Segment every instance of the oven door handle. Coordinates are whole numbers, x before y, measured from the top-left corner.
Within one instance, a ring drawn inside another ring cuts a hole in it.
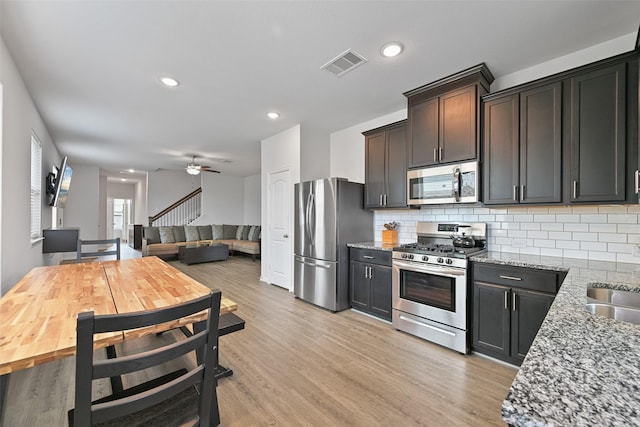
[[[466,269],[455,270],[450,268],[443,267],[437,266],[430,266],[424,265],[417,263],[411,263],[397,260],[393,260],[393,266],[398,268],[417,272],[437,275],[446,277],[455,278],[466,275]]]

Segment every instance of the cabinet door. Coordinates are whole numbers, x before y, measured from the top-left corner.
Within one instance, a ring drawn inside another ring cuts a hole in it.
[[[521,363],[523,361],[542,323],[554,300],[554,296],[547,294],[513,288],[512,290],[511,315],[511,357]]]
[[[385,190],[384,186],[385,180],[385,155],[386,149],[385,132],[380,132],[379,134],[371,135],[367,137],[365,141],[366,148],[365,156],[366,160],[365,165],[365,208],[377,208],[382,207],[382,199]]]
[[[571,202],[601,202],[625,200],[625,150],[626,136],[625,132],[626,82],[625,63],[577,76],[569,80],[570,90],[570,108],[568,124],[571,144],[571,166],[569,188]]]
[[[350,276],[351,298],[351,306],[354,308],[368,311],[370,304],[370,282],[368,276],[368,267],[365,263],[350,261]]]
[[[386,179],[386,207],[393,207],[395,208],[407,206],[407,193],[406,189],[407,181],[407,164],[406,147],[406,124],[397,128],[391,129],[386,132],[386,156],[387,160]]]
[[[510,204],[517,203],[517,190],[519,171],[518,128],[519,130],[518,113],[519,98],[517,93],[484,103],[484,150],[483,154],[484,164],[484,180],[483,203],[488,204]]]
[[[392,316],[392,303],[391,299],[392,277],[392,268],[390,267],[372,265],[372,272],[370,282],[371,289],[370,294],[371,312],[376,315],[390,321]]]
[[[440,98],[440,132],[439,139],[441,152],[439,156],[441,162],[452,162],[472,159],[476,158],[477,133],[476,129],[477,125],[476,108],[477,97],[476,96],[476,88],[475,85],[444,94]]]
[[[562,201],[561,194],[562,147],[561,82],[552,84],[522,92],[520,96],[520,186],[519,196],[520,203],[553,203]]]
[[[439,99],[436,97],[415,105],[409,106],[409,117],[408,124],[409,128],[408,147],[408,157],[409,167],[415,167],[431,165],[438,163],[437,157],[439,145],[438,141],[439,135]]]
[[[510,333],[509,289],[508,287],[483,283],[475,282],[473,293],[473,348],[497,356],[508,357],[510,349],[509,343]]]

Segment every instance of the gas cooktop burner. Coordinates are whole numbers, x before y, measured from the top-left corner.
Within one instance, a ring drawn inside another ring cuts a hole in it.
[[[482,248],[466,248],[456,247],[452,245],[440,244],[434,244],[416,242],[412,243],[403,244],[393,250],[420,253],[428,253],[455,254],[462,254],[464,255],[476,252],[482,250]]]

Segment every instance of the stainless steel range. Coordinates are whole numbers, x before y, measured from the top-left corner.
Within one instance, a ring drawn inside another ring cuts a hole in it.
[[[392,323],[395,328],[450,348],[464,354],[468,353],[470,348],[468,300],[470,294],[467,271],[468,257],[486,250],[486,223],[455,223],[417,222],[417,242],[400,246],[393,249],[392,264],[393,268],[392,285],[393,311]]]

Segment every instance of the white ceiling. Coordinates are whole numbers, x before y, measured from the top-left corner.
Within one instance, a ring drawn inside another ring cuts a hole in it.
[[[196,154],[201,162],[230,175],[246,176],[260,173],[260,141],[299,123],[332,132],[405,108],[403,92],[485,61],[497,77],[639,30],[640,1],[204,1],[146,1],[120,0],[67,1],[1,0],[0,5],[0,32],[61,154],[68,155],[72,164],[96,165],[116,176],[123,170],[153,171],[158,168],[180,169]],[[319,68],[350,47],[368,59],[367,63],[338,78]],[[406,52],[394,59],[385,59],[378,54],[381,46],[390,41],[402,41]],[[182,84],[176,89],[163,88],[157,78],[164,74],[175,76]],[[272,109],[282,115],[275,122],[265,116]]]

